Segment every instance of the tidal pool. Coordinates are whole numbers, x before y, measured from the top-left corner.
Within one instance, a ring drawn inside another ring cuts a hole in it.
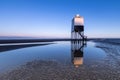
[[[107,45],[105,46],[102,45],[102,43],[100,43],[89,41],[85,43],[81,42],[61,41],[56,41],[58,42],[53,42],[49,44],[49,43],[45,45],[38,45],[30,44],[27,47],[25,43],[24,46],[16,45],[12,46],[4,47],[6,49],[1,48],[0,53],[0,79],[5,80],[7,79],[12,80],[16,79],[25,80],[94,80],[92,79],[99,80],[104,80],[108,79],[110,80],[119,79],[120,77],[118,76],[120,73],[118,58],[115,57],[117,56],[110,56],[109,51],[107,52],[104,50],[109,48]],[[112,45],[114,44],[109,44],[109,46]],[[118,48],[117,48],[118,50],[120,49]],[[115,53],[114,51],[113,55]],[[7,48],[10,47],[12,48]]]

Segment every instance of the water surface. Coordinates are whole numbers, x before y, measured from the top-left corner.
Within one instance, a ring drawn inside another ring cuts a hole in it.
[[[69,41],[64,42],[60,41],[62,42],[54,42],[54,44],[46,45],[39,46],[39,45],[28,47],[21,47],[20,49],[18,48],[14,48],[10,50],[9,49],[5,51],[1,52],[0,53],[0,67],[1,65],[0,70],[1,72],[5,70],[11,69],[26,63],[27,62],[29,62],[33,60],[48,60],[46,61],[50,60],[57,61],[63,64],[68,64],[72,66],[73,66],[72,59],[72,55],[74,55],[71,50],[72,46],[74,46],[74,43],[72,43]],[[102,50],[97,48],[94,45],[96,44],[93,42],[88,42],[86,46],[85,44],[82,51],[83,52],[82,56],[83,60],[83,64],[80,65],[82,65],[86,64],[90,62],[94,63],[94,61],[103,59],[104,58],[106,54]],[[79,47],[83,46],[82,45],[78,43],[76,44],[80,45]],[[79,54],[81,54],[80,52]]]
[[[58,42],[51,42],[55,44],[39,45],[35,45],[31,44],[31,46],[27,46],[5,50],[0,52],[0,70],[1,74],[6,72],[9,71],[6,75],[8,76],[4,79],[8,79],[10,76],[9,77],[9,72],[16,73],[16,69],[18,69],[17,71],[21,72],[21,66],[23,67],[24,65],[24,69],[22,70],[23,74],[26,69],[27,69],[29,73],[29,70],[32,70],[31,72],[36,73],[40,75],[40,79],[44,79],[45,78],[46,80],[49,78],[50,80],[55,78],[56,77],[53,77],[48,73],[52,72],[52,74],[57,76],[55,80],[64,79],[69,79],[74,78],[75,80],[80,78],[81,77],[84,79],[82,80],[93,79],[99,79],[103,80],[111,78],[112,77],[113,80],[113,78],[116,79],[120,77],[116,77],[118,74],[120,74],[118,69],[119,69],[118,65],[119,67],[118,61],[117,62],[115,61],[119,59],[115,55],[111,57],[109,54],[109,51],[113,54],[117,53],[109,50],[108,49],[109,47],[107,46],[115,46],[114,49],[115,49],[117,45],[110,44],[105,46],[105,43],[101,43],[89,41],[85,44],[84,44],[81,42],[62,41]],[[62,75],[64,71],[68,72],[70,74],[66,74]],[[12,77],[13,80],[14,78],[15,73]],[[112,76],[110,75],[114,75],[112,74],[116,75],[116,76]],[[119,48],[117,47],[118,52],[119,50]],[[35,76],[39,77],[36,75],[33,77],[36,78]],[[16,47],[20,46],[18,45],[16,45]],[[44,75],[41,74],[46,74],[46,76]],[[21,75],[19,74],[18,74],[19,76]],[[109,75],[111,76],[111,77],[109,77]],[[38,71],[41,70],[43,71]],[[72,77],[67,77],[70,76]],[[57,71],[57,75],[56,74]]]

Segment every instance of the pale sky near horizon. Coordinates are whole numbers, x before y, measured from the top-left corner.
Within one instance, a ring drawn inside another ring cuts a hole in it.
[[[85,23],[85,35],[89,37],[90,38],[106,38],[104,37],[111,38],[120,38],[120,4],[119,6],[120,1],[118,0],[0,0],[0,36],[8,36],[8,37],[12,36],[19,37],[25,37],[52,38],[70,38],[71,30],[71,21],[73,17],[77,14],[79,14],[84,17]]]

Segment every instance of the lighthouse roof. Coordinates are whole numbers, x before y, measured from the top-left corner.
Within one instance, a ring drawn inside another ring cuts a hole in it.
[[[83,17],[81,16],[78,14],[77,14],[74,16],[78,18]]]

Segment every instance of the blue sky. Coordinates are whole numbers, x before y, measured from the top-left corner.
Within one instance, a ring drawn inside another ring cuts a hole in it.
[[[85,21],[85,35],[89,37],[90,38],[96,37],[105,38],[103,37],[111,38],[109,37],[116,38],[120,38],[120,8],[119,4],[120,2],[119,0],[0,0],[0,36],[8,36],[27,37],[46,38],[68,38],[70,37],[71,27],[71,21],[75,14],[79,14],[84,17]]]

